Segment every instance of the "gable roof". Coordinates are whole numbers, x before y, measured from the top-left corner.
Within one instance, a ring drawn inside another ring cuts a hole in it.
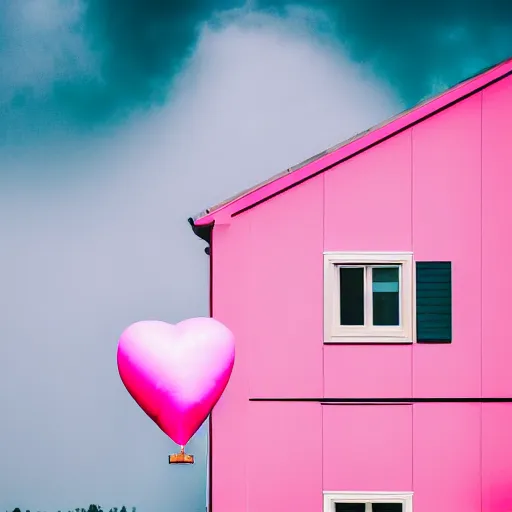
[[[190,221],[195,227],[212,225],[216,221],[220,222],[225,220],[257,205],[292,187],[325,171],[406,129],[472,95],[500,80],[512,74],[512,57],[494,66],[487,68],[440,94],[426,100],[407,110],[316,155],[220,203],[205,210]]]

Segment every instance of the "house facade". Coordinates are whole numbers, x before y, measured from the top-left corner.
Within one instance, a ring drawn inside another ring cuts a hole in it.
[[[210,511],[391,512],[510,512],[512,508],[512,334],[510,330],[512,278],[512,59],[471,78],[437,97],[201,214],[192,222],[195,232],[210,243],[212,315],[227,325],[237,336],[237,357],[231,381],[211,416]]]

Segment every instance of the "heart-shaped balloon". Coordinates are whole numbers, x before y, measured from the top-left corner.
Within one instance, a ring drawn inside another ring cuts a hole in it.
[[[221,396],[229,380],[234,363],[235,349],[234,337],[230,330],[221,323],[211,318],[192,318],[174,325],[158,321],[143,321],[132,324],[122,334],[118,342],[117,361],[120,376],[129,393],[150,418],[177,444],[185,445],[202,424]]]

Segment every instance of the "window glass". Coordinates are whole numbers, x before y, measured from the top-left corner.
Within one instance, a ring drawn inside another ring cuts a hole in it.
[[[399,304],[400,300],[399,293],[399,266],[390,267],[386,266],[377,267],[372,267],[373,325],[378,326],[396,326],[400,325],[400,309]]]
[[[340,267],[340,317],[341,325],[364,325],[364,267]]]
[[[402,503],[373,503],[372,506],[372,512],[401,512],[403,511],[403,507]]]
[[[365,503],[336,503],[335,510],[337,512],[365,512]]]

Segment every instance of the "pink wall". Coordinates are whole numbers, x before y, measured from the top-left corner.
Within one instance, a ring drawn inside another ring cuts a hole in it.
[[[483,125],[482,148],[482,280],[482,334],[485,341],[482,348],[482,392],[484,396],[512,396],[512,381],[509,362],[512,356],[512,345],[509,332],[510,320],[510,291],[512,287],[512,273],[510,269],[510,252],[512,248],[512,231],[511,226],[512,202],[511,198],[512,182],[512,78],[508,78],[483,91],[482,121]]]
[[[510,191],[512,187],[512,81],[509,77],[365,152],[233,218],[229,225],[219,224],[213,229],[213,315],[231,327],[237,336],[237,360],[231,382],[213,414],[213,512],[229,510],[321,510],[322,490],[415,491],[414,512],[511,512],[512,503],[512,404],[434,403],[371,405],[322,405],[317,402],[249,402],[249,398],[359,398],[512,397],[512,344],[508,336],[509,292],[512,287],[508,250],[512,248]],[[352,251],[413,251],[416,260],[451,260],[453,265],[453,340],[451,344],[375,345],[324,345],[322,341],[323,250]]]

